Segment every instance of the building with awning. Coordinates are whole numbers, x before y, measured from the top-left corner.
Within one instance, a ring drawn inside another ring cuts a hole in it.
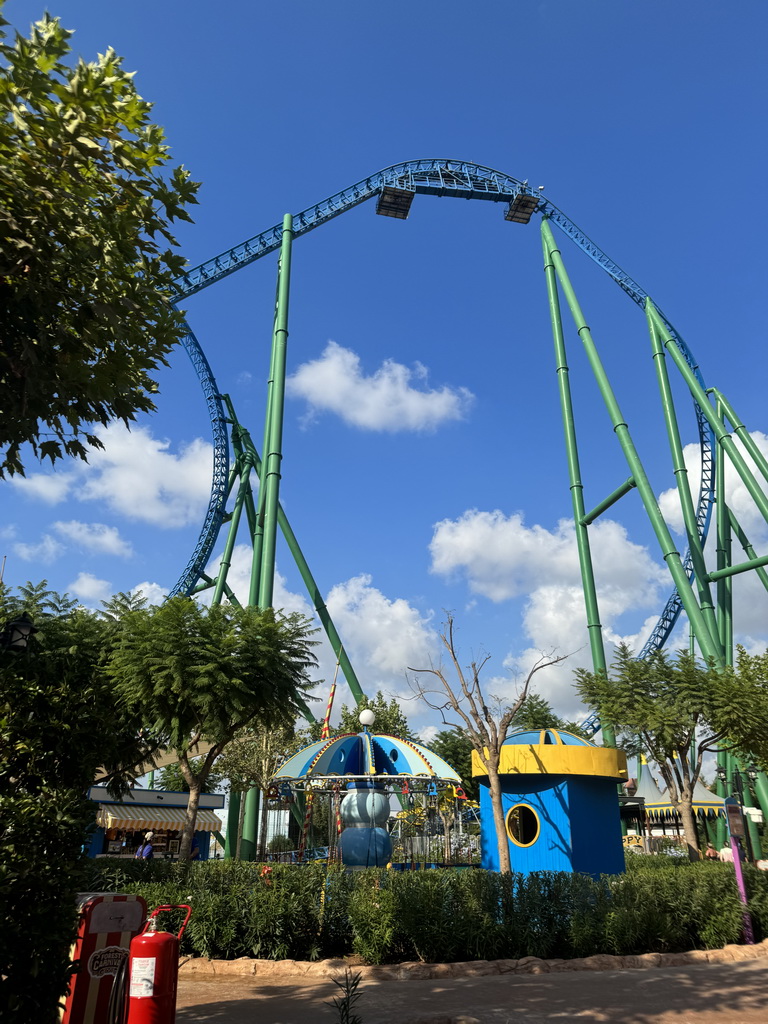
[[[134,788],[121,800],[116,800],[107,793],[106,787],[97,785],[90,788],[88,797],[96,803],[95,826],[89,850],[89,856],[133,856],[146,831],[154,831],[153,844],[155,857],[172,858],[178,854],[181,833],[186,815],[188,793]],[[224,796],[220,794],[201,794],[192,849],[197,848],[199,859],[208,859],[211,833],[218,834],[222,827],[222,819],[214,812],[224,808]]]

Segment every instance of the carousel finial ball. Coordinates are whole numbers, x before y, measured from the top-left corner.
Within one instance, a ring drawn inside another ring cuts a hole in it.
[[[365,727],[373,725],[375,718],[375,713],[370,709],[365,709],[359,713],[359,723]]]

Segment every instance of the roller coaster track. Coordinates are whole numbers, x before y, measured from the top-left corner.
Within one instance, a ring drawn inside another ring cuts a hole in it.
[[[627,293],[634,302],[643,308],[649,294],[612,260],[592,240],[540,191],[502,172],[470,162],[445,159],[424,159],[399,163],[378,172],[293,216],[293,237],[301,236],[375,196],[383,197],[386,190],[408,206],[415,194],[491,201],[524,206],[529,217],[533,212],[549,219]],[[171,594],[190,594],[209,561],[223,519],[228,492],[229,456],[227,422],[215,379],[200,345],[190,327],[183,343],[200,379],[212,424],[214,455],[212,490],[205,519],[194,553]],[[177,304],[279,248],[283,224],[278,224],[193,268],[177,279],[173,302]],[[698,426],[702,469],[696,511],[697,529],[703,544],[710,524],[714,492],[714,435],[700,407],[694,403]],[[674,589],[641,652],[640,658],[662,647],[672,631],[683,606],[678,593]],[[702,387],[705,383],[693,355],[662,310],[658,310],[671,335]],[[690,550],[682,563],[689,579],[694,578]]]

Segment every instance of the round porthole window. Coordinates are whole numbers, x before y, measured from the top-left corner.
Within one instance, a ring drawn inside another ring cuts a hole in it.
[[[538,816],[532,808],[525,804],[517,804],[510,809],[506,817],[506,831],[511,841],[516,845],[522,847],[528,847],[534,844],[540,836],[540,824]]]

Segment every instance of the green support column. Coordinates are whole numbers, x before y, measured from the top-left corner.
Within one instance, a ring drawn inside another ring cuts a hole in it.
[[[586,606],[590,644],[594,670],[605,672],[607,667],[605,657],[587,526],[584,525],[585,509],[572,401],[561,314],[554,265],[545,241],[544,243],[545,272],[556,359],[556,369],[565,437],[570,486],[580,566]]]
[[[725,485],[725,453],[719,441],[716,447],[715,462],[716,564],[718,571],[724,570],[731,564],[732,550],[730,517],[726,500]],[[733,665],[732,587],[732,577],[724,576],[716,581],[718,629],[726,665]],[[718,415],[721,408],[718,401]]]
[[[764,828],[768,828],[768,777],[765,772],[760,771],[755,784],[755,792],[758,804],[763,813],[765,823]],[[765,852],[768,854],[768,842],[767,840]]]
[[[728,833],[724,816],[719,815],[716,824],[716,846],[719,851],[727,843]],[[714,787],[715,792],[719,797],[726,798],[729,794],[726,784],[716,777]],[[722,751],[718,751],[717,760],[717,767],[728,770],[728,756],[726,752]]]
[[[713,641],[720,640],[714,605],[712,600],[703,550],[700,539],[679,430],[666,363],[666,356],[654,322],[648,310],[646,311],[655,367],[680,504],[684,522],[701,610]]]
[[[690,623],[696,635],[702,654],[719,665],[723,663],[719,642],[713,640],[689,582],[679,554],[667,525],[659,509],[655,494],[636,450],[626,423],[597,351],[596,347],[572,286],[548,223],[544,219],[542,226],[548,252],[552,260],[591,367],[607,409],[616,435],[621,447],[671,576],[676,586]]]
[[[283,411],[284,407],[291,263],[292,229],[292,215],[286,214],[283,221],[282,239],[278,283],[278,295],[273,338],[272,374],[270,384],[269,407],[269,442],[264,448],[261,487],[264,493],[263,545],[261,557],[258,605],[262,608],[272,607],[276,550],[277,522],[282,455]]]
[[[245,812],[243,822],[241,844],[241,861],[253,861],[256,855],[258,824],[259,789],[253,787],[245,795]]]
[[[546,239],[543,239],[545,272],[556,359],[558,384],[565,437],[570,486],[578,553],[585,604],[589,640],[594,671],[606,673],[607,669],[587,526],[585,522],[585,509],[569,376],[555,270]],[[615,732],[609,724],[602,724],[604,744],[615,747]]]
[[[747,808],[755,807],[755,803],[750,788],[750,782],[741,762],[736,758],[734,758],[734,770],[739,773],[741,784],[739,788],[743,807]],[[749,815],[745,814],[746,824],[749,835],[750,842],[755,860],[760,859],[761,849],[761,842],[759,832],[757,825]]]
[[[699,406],[743,483],[764,518],[768,523],[768,497],[761,487],[736,446],[733,438],[726,428],[722,419],[714,410],[708,400],[706,392],[696,378],[652,302],[649,298],[646,306],[658,329],[666,349],[677,366],[696,402]]]
[[[238,791],[233,791],[230,794],[227,822],[227,829],[225,841],[225,848],[224,859],[227,860],[236,858],[237,842],[239,831],[239,820],[242,794]]]

